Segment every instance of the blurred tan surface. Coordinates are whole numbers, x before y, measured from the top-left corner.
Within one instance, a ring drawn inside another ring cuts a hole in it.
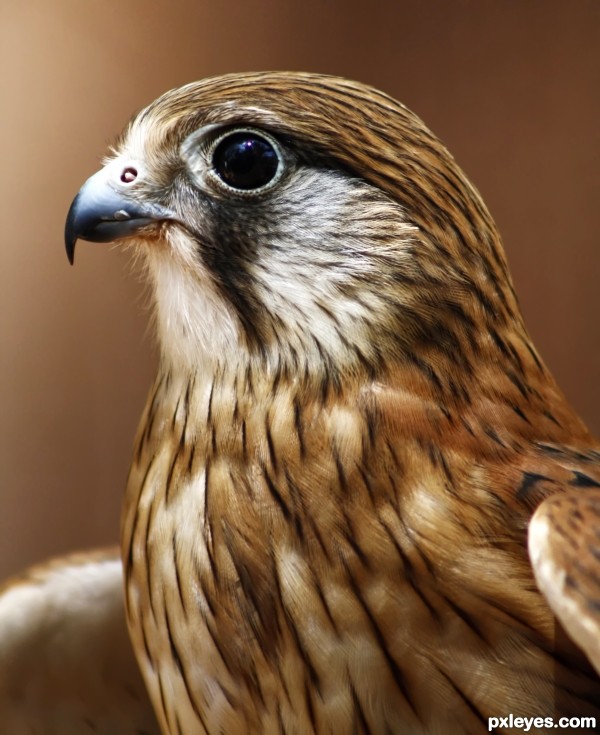
[[[99,245],[79,244],[76,268],[68,267],[62,244],[63,223],[70,201],[132,113],[167,89],[195,79],[232,71],[284,68],[333,73],[371,83],[406,103],[443,139],[483,195],[502,231],[527,322],[540,350],[566,392],[595,431],[600,433],[600,312],[597,287],[600,276],[599,128],[600,110],[600,3],[596,0],[445,0],[378,2],[331,0],[222,2],[169,0],[4,0],[0,6],[0,188],[2,264],[0,270],[0,577],[49,554],[115,541],[118,531],[120,502],[135,428],[153,372],[154,357],[147,327],[147,298],[124,253]]]

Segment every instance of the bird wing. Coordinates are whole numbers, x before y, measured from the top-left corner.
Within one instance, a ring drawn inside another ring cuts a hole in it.
[[[565,492],[550,496],[539,505],[531,520],[528,535],[529,553],[538,586],[547,599],[554,613],[575,642],[582,648],[596,669],[600,674],[600,489],[570,489]]]
[[[92,732],[104,735],[154,735],[160,733],[131,648],[126,627],[122,588],[122,569],[118,550],[114,548],[60,558],[31,569],[0,587],[0,732],[18,735],[35,732],[41,735],[78,735]]]

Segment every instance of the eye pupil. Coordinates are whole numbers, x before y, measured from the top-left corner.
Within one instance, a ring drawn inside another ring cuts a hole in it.
[[[270,141],[251,131],[240,131],[224,137],[216,146],[213,156],[213,164],[215,172],[226,184],[233,188],[247,191],[261,188],[273,180],[277,173],[279,165],[278,153]]]

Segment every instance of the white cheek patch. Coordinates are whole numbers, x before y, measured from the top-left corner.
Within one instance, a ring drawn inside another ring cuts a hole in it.
[[[145,246],[148,268],[154,284],[157,328],[164,359],[175,368],[193,371],[204,366],[214,365],[217,360],[236,355],[241,349],[241,326],[232,306],[220,295],[196,252],[197,245],[183,230],[172,228],[168,231],[166,243],[150,243]]]
[[[334,172],[306,171],[295,180],[282,195],[282,221],[277,232],[267,233],[271,243],[259,249],[257,260],[252,266],[252,275],[259,299],[278,321],[286,325],[290,339],[297,338],[299,343],[293,346],[314,349],[316,339],[337,364],[342,365],[351,356],[348,349],[349,339],[366,354],[370,351],[372,335],[371,320],[387,308],[375,284],[388,267],[386,260],[394,264],[410,260],[409,245],[416,235],[417,228],[405,222],[400,207],[382,194],[380,202],[372,199],[373,187]],[[381,219],[386,222],[389,243],[379,241]],[[368,219],[363,215],[362,194],[370,196]]]

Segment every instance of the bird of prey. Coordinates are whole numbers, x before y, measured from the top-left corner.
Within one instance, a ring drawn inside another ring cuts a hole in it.
[[[67,215],[66,244],[72,262],[77,239],[129,244],[145,263],[153,294],[161,363],[138,430],[121,523],[126,617],[133,647],[163,734],[352,733],[451,735],[522,731],[512,718],[530,718],[530,732],[554,732],[554,725],[578,722],[578,733],[600,728],[600,446],[570,407],[532,344],[517,303],[499,234],[482,199],[439,140],[404,106],[375,89],[340,78],[302,73],[253,73],[209,79],[168,92],[133,118],[104,167],[84,184]]]

